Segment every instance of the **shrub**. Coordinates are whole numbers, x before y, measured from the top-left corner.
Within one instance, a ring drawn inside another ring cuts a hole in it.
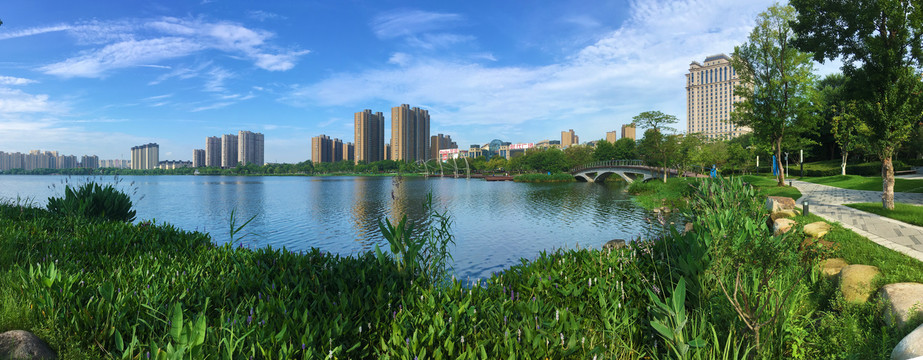
[[[51,213],[72,217],[82,217],[94,220],[132,222],[135,218],[136,213],[132,208],[132,203],[130,197],[116,189],[111,185],[102,186],[94,182],[89,182],[75,189],[69,185],[65,186],[65,197],[49,197],[47,208]]]

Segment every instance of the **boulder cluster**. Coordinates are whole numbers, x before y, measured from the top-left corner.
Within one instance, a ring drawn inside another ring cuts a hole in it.
[[[849,264],[842,258],[831,258],[820,262],[820,272],[833,281],[837,281],[839,290],[846,301],[854,303],[864,303],[876,296],[887,304],[881,320],[889,327],[901,328],[923,317],[923,283],[895,283],[877,287],[876,277],[881,275],[880,270],[874,266],[859,264]],[[798,223],[792,219],[798,212],[794,200],[789,198],[769,196],[765,207],[769,210],[774,232],[778,235],[790,231]],[[906,336],[893,350],[891,356],[892,360],[916,359],[923,356],[923,325],[920,325]],[[819,244],[825,247],[833,247],[837,245],[822,239],[832,228],[825,222],[814,222],[803,226],[805,237],[804,245]]]

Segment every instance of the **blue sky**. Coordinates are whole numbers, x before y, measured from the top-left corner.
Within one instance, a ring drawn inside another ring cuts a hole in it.
[[[0,50],[0,151],[56,150],[72,155],[96,154],[102,159],[128,158],[131,146],[152,142],[160,143],[161,159],[190,160],[193,148],[204,148],[206,137],[247,130],[265,133],[266,162],[297,162],[310,158],[310,137],[321,134],[353,141],[353,113],[368,108],[385,113],[390,125],[390,108],[405,103],[430,110],[432,134],[447,133],[463,147],[497,138],[513,142],[534,142],[544,139],[560,139],[560,131],[573,128],[583,141],[602,138],[642,111],[658,110],[679,116],[681,129],[685,127],[684,75],[690,62],[717,53],[731,53],[734,46],[746,40],[756,15],[772,3],[764,0],[610,1],[585,0],[567,1],[260,1],[60,1],[8,1],[0,10]]]

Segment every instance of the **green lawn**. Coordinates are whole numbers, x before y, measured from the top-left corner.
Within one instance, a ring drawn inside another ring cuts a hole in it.
[[[794,187],[786,186],[778,188],[776,178],[752,175],[745,175],[741,177],[745,182],[749,183],[758,189],[764,194],[768,196],[777,196],[788,197],[796,200],[801,197],[802,193]]]
[[[882,191],[882,178],[873,176],[871,177],[852,175],[835,175],[837,176],[817,177],[806,177],[799,179],[804,181],[847,189],[859,190]],[[897,178],[895,183],[894,192],[923,193],[923,180],[907,179],[903,179]]]
[[[923,226],[923,206],[918,206],[900,203],[896,203],[894,210],[885,210],[880,202],[876,202],[874,203],[865,203],[845,204],[849,207],[883,216],[900,221],[919,226]]]

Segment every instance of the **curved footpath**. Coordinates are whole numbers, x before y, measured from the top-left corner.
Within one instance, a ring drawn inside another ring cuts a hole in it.
[[[905,254],[923,262],[923,227],[913,225],[848,207],[842,204],[869,202],[881,202],[881,191],[852,190],[794,180],[791,184],[800,191],[803,196],[796,201],[800,206],[806,199],[809,203],[809,211],[830,221],[838,222],[843,226],[885,247]],[[903,193],[895,192],[895,202],[923,206],[923,193]]]

